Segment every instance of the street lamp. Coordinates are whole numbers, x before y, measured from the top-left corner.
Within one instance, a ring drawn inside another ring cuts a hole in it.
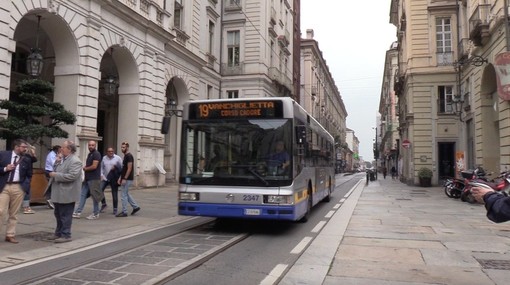
[[[104,94],[107,96],[111,96],[115,94],[117,89],[117,82],[116,82],[114,77],[112,76],[108,76],[104,81],[103,85],[104,89]]]
[[[170,126],[171,119],[173,116],[180,117],[182,116],[182,110],[178,110],[177,107],[177,103],[175,99],[173,98],[168,98],[167,102],[165,106],[165,116],[163,117],[161,129],[161,133],[164,134],[168,134]]]
[[[38,20],[36,34],[36,40],[35,47],[31,48],[31,52],[29,56],[27,57],[26,62],[26,69],[29,75],[33,77],[37,77],[41,74],[43,66],[43,57],[41,53],[41,49],[38,47],[39,37],[40,22],[41,16],[37,14]]]
[[[457,72],[457,91],[453,98],[453,105],[455,112],[459,116],[459,120],[463,123],[462,116],[462,106],[464,102],[464,99],[469,93],[464,94],[464,96],[461,96],[461,77],[462,67],[467,65],[471,65],[477,67],[481,67],[484,63],[488,63],[488,60],[480,56],[474,55],[470,58],[460,59],[452,63],[454,68]]]

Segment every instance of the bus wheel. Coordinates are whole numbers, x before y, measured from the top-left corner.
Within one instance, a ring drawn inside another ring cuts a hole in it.
[[[332,194],[331,187],[331,182],[330,180],[329,186],[327,190],[328,192],[326,196],[327,197],[324,197],[323,201],[326,202],[330,202],[331,200],[331,192]]]
[[[312,196],[311,191],[308,192],[307,209],[306,214],[301,218],[300,222],[305,223],[309,220],[312,208],[313,203],[312,202]]]

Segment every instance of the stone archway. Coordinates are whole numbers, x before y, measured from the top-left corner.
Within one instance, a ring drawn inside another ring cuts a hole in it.
[[[98,136],[102,138],[98,143],[97,149],[102,153],[105,154],[106,148],[112,147],[119,153],[117,148],[118,144],[117,137],[118,133],[119,99],[118,86],[119,76],[115,62],[113,58],[113,53],[115,52],[115,48],[113,46],[104,53],[100,63],[100,75],[98,92],[97,125],[97,130]]]
[[[479,140],[477,150],[481,153],[480,164],[485,168],[496,173],[500,173],[500,138],[499,115],[499,97],[497,93],[497,86],[496,73],[493,64],[488,64],[484,69],[482,74],[480,95],[479,102],[480,117],[479,121],[480,125],[480,133],[478,136]]]
[[[123,46],[116,45],[109,48],[111,58],[111,62],[114,66],[117,72],[118,78],[118,89],[117,93],[118,98],[116,107],[118,111],[117,122],[117,138],[116,136],[117,149],[121,149],[117,145],[124,141],[130,142],[130,152],[136,154],[139,148],[138,141],[139,141],[140,119],[140,88],[139,84],[140,80],[138,68],[135,60],[130,50]]]
[[[14,31],[13,38],[16,43],[16,47],[15,51],[12,55],[10,83],[10,92],[15,91],[17,82],[25,78],[30,78],[25,69],[26,60],[31,48],[39,47],[43,58],[43,67],[42,72],[39,78],[54,83],[55,89],[52,100],[60,103],[64,105],[65,109],[77,114],[77,109],[79,81],[79,49],[74,35],[66,21],[60,15],[51,13],[46,10],[33,10],[22,16],[16,24]],[[50,138],[43,140],[43,146],[41,146],[38,153],[39,157],[45,157],[48,152],[48,148],[62,139],[56,139],[54,143]],[[62,126],[68,133],[70,139],[74,140],[76,137],[76,128],[73,124],[72,126]],[[40,162],[36,163],[34,167],[44,167],[44,159],[40,159]],[[38,29],[38,18],[40,17]]]
[[[79,79],[80,75],[79,50],[77,42],[73,32],[64,18],[57,14],[51,13],[43,9],[34,9],[17,19],[13,19],[10,23],[13,34],[7,36],[17,43],[12,55],[9,92],[9,97],[16,92],[16,86],[19,80],[30,78],[26,69],[26,60],[32,48],[38,48],[43,59],[43,67],[39,78],[53,83],[55,90],[50,99],[63,105],[66,110],[78,115]],[[34,172],[31,183],[31,201],[44,202],[45,198],[43,194],[47,183],[44,175],[45,159],[52,145],[58,144],[63,138],[43,138],[40,145],[36,145],[38,162],[34,163]],[[76,126],[72,125],[61,126],[68,134],[68,138],[76,141]]]
[[[175,180],[179,167],[180,142],[181,136],[181,130],[180,126],[181,120],[179,116],[174,116],[171,118],[169,132],[165,136],[164,167],[166,171],[166,180]],[[189,100],[189,93],[186,85],[184,81],[178,77],[172,77],[167,86],[165,94],[166,102],[167,107],[171,101],[176,102],[176,107],[178,110],[182,110],[182,103]]]

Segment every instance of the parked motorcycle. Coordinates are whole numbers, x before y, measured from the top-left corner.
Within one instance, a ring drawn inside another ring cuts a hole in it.
[[[469,170],[461,171],[461,175],[464,179],[464,183],[465,187],[464,187],[460,196],[461,201],[466,202],[473,204],[477,202],[471,192],[472,185],[469,183],[473,181],[478,182],[488,182],[488,179],[486,178],[486,174],[485,170],[481,167],[477,167],[477,168],[473,170]]]
[[[456,199],[460,198],[460,197],[465,186],[465,184],[463,180],[455,178],[446,178],[446,179],[443,185],[444,187],[445,194],[450,198],[454,198]]]
[[[505,196],[509,196],[510,194],[510,172],[505,172],[500,173],[502,174],[496,178],[494,182],[490,182],[482,180],[476,179],[472,181],[469,182],[469,185],[470,191],[472,187],[480,187],[493,190],[499,192]]]

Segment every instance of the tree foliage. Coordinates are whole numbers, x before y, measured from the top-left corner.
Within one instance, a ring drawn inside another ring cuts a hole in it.
[[[66,110],[62,104],[51,101],[49,96],[53,93],[54,87],[50,82],[39,79],[26,79],[18,82],[18,93],[14,95],[8,100],[0,100],[0,108],[8,111],[8,117],[0,121],[0,138],[5,139],[9,139],[22,138],[32,143],[40,143],[43,137],[56,138],[68,138],[68,133],[60,127],[76,123],[76,116],[72,113]]]

